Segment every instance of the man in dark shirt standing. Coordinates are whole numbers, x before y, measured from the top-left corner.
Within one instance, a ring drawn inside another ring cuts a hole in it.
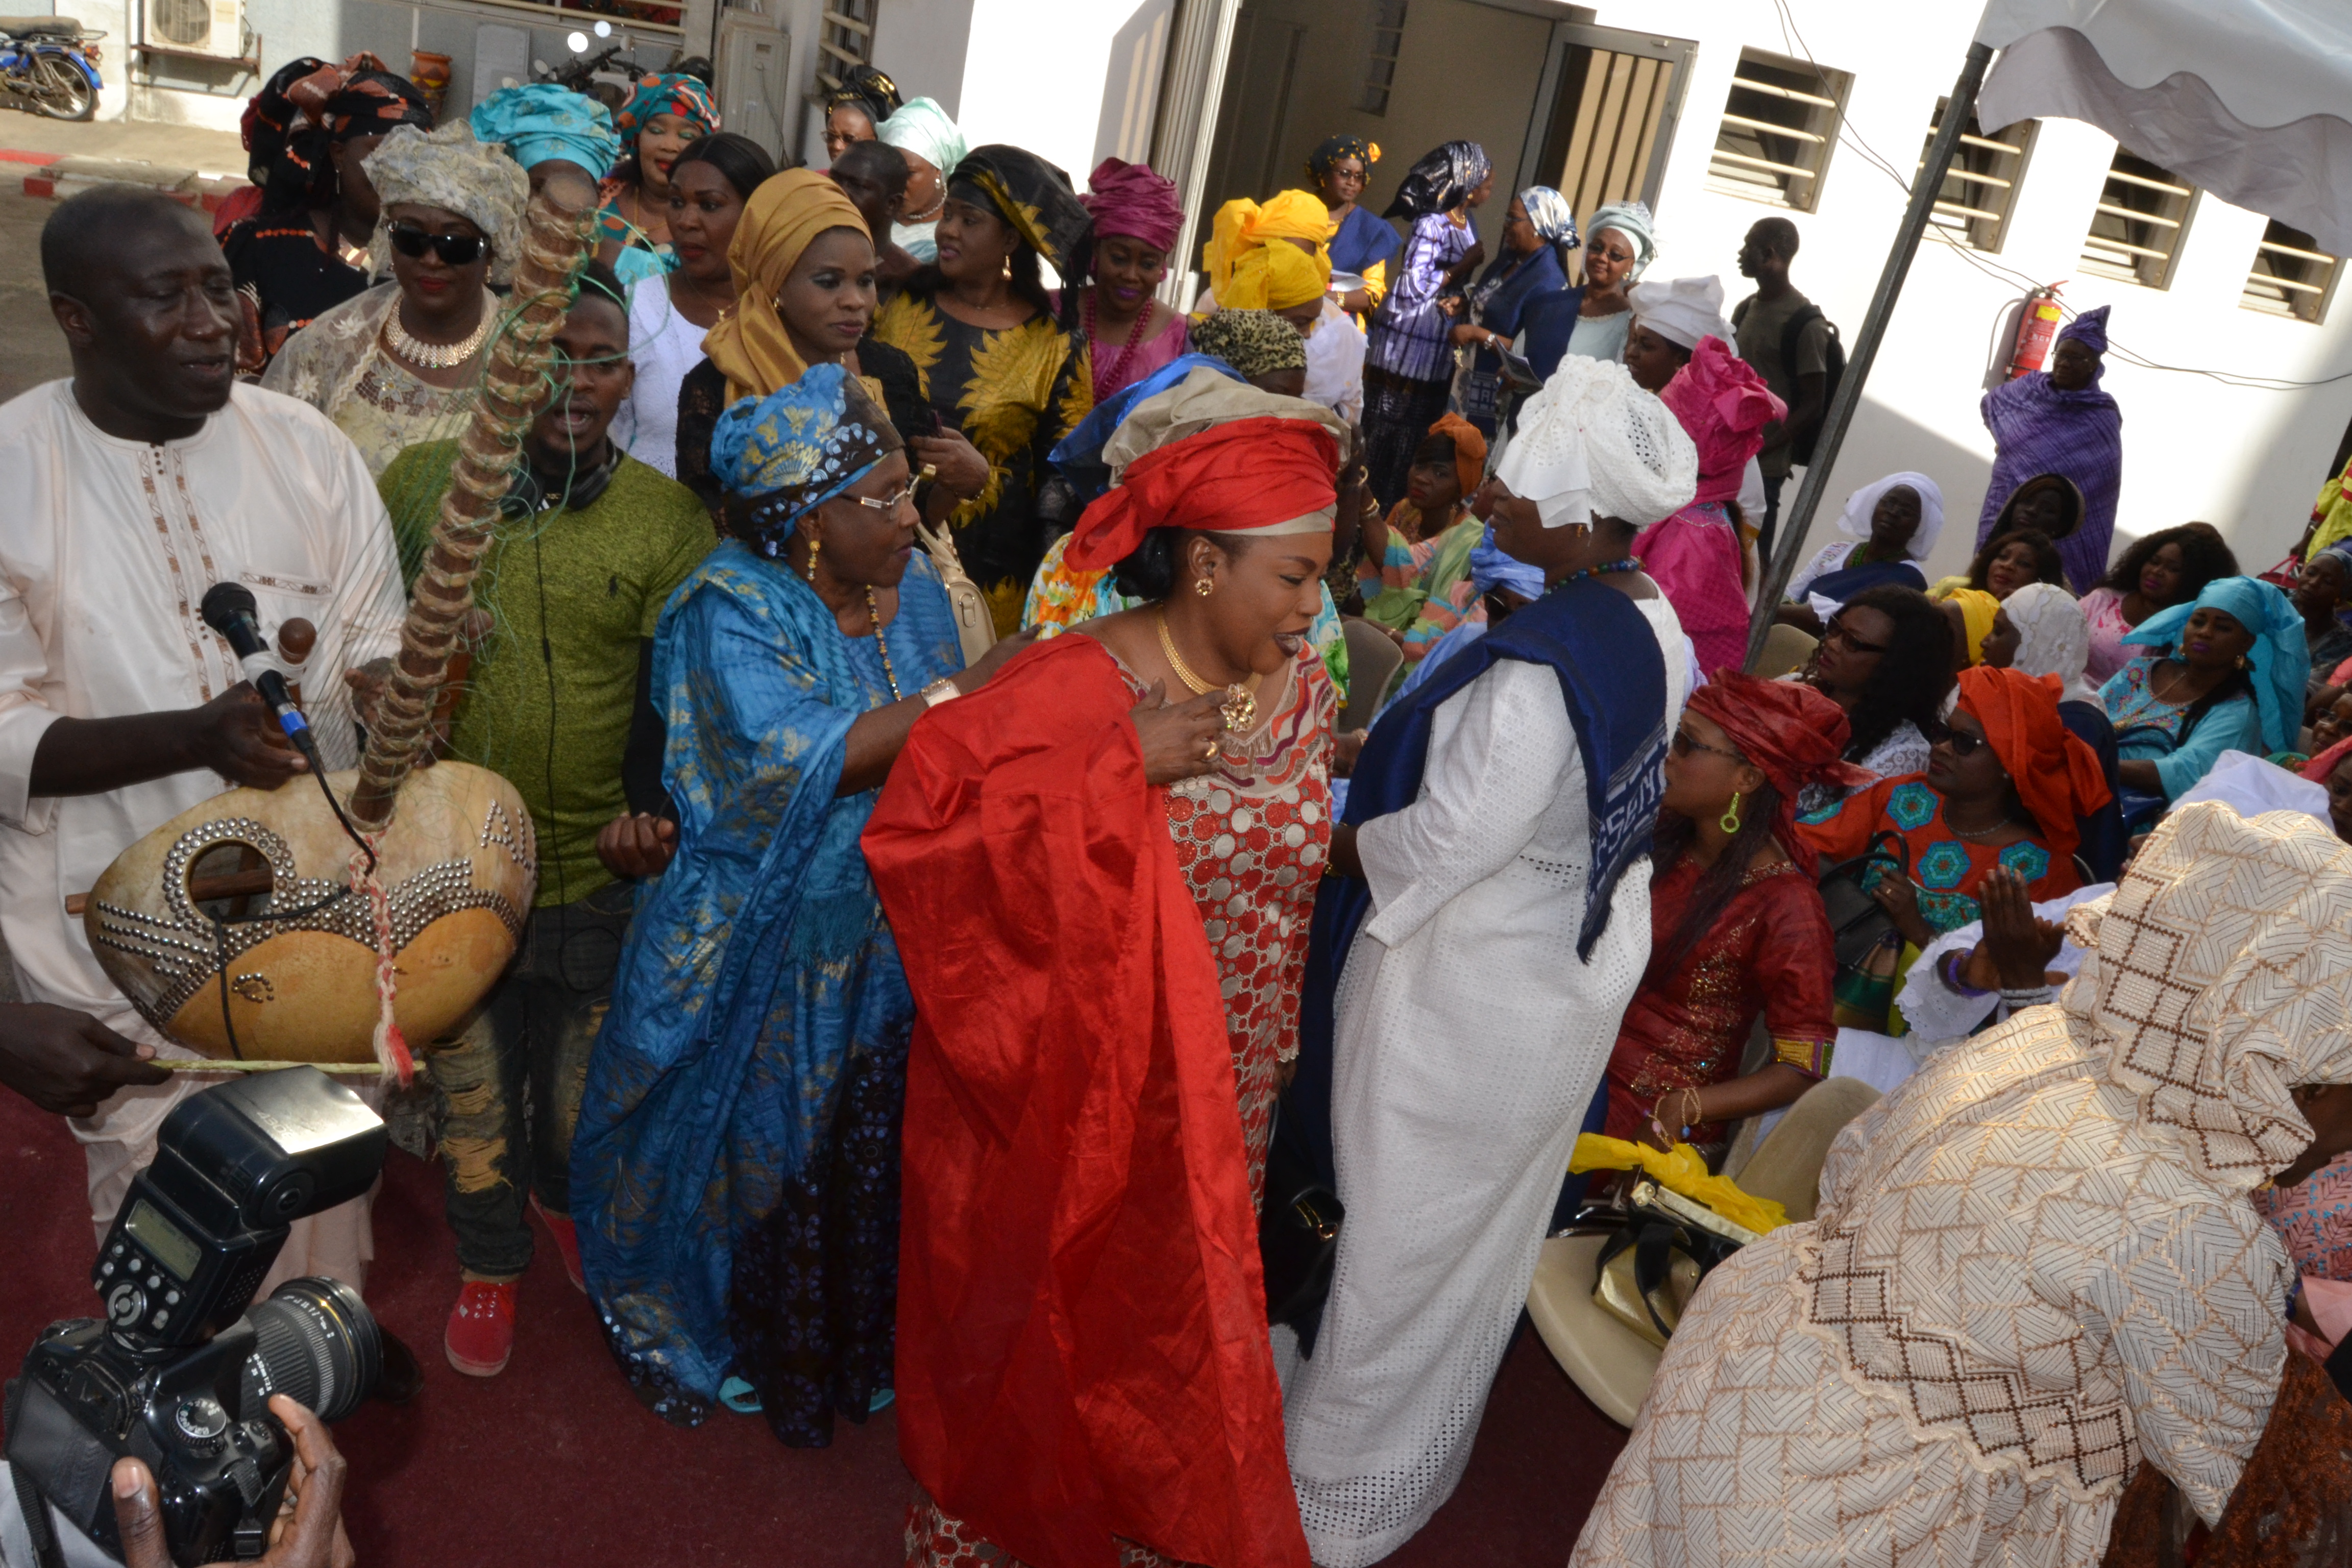
[[[1791,363],[1783,363],[1784,341],[1789,321],[1811,302],[1790,284],[1788,271],[1801,243],[1797,228],[1787,217],[1770,216],[1759,220],[1748,230],[1737,259],[1739,272],[1755,282],[1757,290],[1732,310],[1739,356],[1752,366],[1790,410],[1785,421],[1764,426],[1765,443],[1758,457],[1768,503],[1757,542],[1760,559],[1770,559],[1782,489],[1792,467],[1792,447],[1818,428],[1826,406],[1829,326],[1818,313],[1798,332]]]

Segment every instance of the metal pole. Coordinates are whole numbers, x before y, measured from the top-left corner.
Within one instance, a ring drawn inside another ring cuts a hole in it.
[[[1992,52],[1987,45],[1972,43],[1917,179],[1914,181],[1908,207],[1861,329],[1850,348],[1845,372],[1824,416],[1813,456],[1789,514],[1779,521],[1780,534],[1752,618],[1747,664],[1754,667],[1809,531],[1913,259],[1969,117]]]

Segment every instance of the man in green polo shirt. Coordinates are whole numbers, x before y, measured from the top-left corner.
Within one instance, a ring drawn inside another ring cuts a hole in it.
[[[462,1282],[444,1338],[446,1357],[460,1373],[488,1377],[504,1368],[514,1341],[516,1282],[533,1256],[527,1203],[549,1225],[574,1285],[584,1287],[569,1206],[569,1153],[590,1051],[605,1009],[634,893],[597,859],[596,834],[615,817],[661,810],[661,726],[648,696],[652,638],[667,597],[717,542],[708,515],[688,489],[622,452],[606,433],[633,381],[624,293],[607,268],[592,263],[560,334],[551,395],[525,437],[526,458],[475,591],[491,623],[475,653],[454,718],[447,754],[500,773],[524,797],[536,830],[541,879],[533,910],[514,964],[465,1030],[433,1048],[433,1080],[448,1103],[441,1143]],[[378,480],[411,586],[456,461],[456,441],[437,441],[404,450]]]

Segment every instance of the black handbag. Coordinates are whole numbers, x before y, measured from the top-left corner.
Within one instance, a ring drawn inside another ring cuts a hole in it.
[[[1864,885],[1873,869],[1909,879],[1908,844],[1899,834],[1885,830],[1874,836],[1863,854],[1823,868],[1817,881],[1832,935],[1834,1020],[1839,1026],[1885,1032],[1900,976],[1897,973],[1902,940],[1893,920]]]
[[[1258,1236],[1269,1324],[1288,1324],[1298,1333],[1303,1350],[1309,1354],[1330,1284],[1345,1209],[1333,1190],[1279,1132],[1284,1103],[1277,1101],[1276,1134],[1269,1141]]]

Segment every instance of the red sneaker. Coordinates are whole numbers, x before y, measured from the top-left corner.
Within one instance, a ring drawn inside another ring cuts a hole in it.
[[[535,1194],[530,1199],[530,1206],[548,1228],[555,1242],[570,1282],[583,1294],[587,1292],[574,1221],[568,1216],[557,1215],[545,1209]]]
[[[445,1355],[455,1370],[470,1376],[489,1377],[501,1372],[509,1359],[514,1341],[516,1308],[516,1283],[466,1280],[448,1321],[445,1333]]]

